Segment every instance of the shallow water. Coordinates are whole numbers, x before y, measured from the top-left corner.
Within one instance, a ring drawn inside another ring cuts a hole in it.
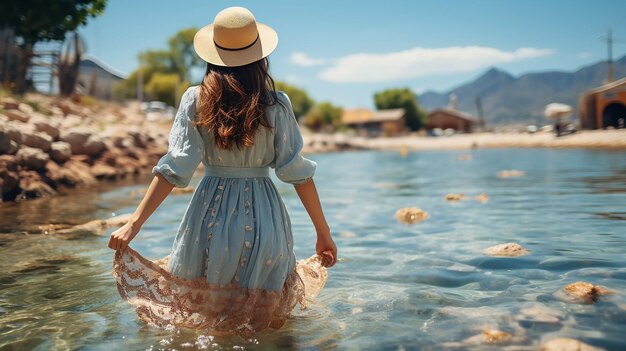
[[[0,206],[0,350],[225,349],[313,349],[330,350],[385,349],[392,350],[489,349],[484,345],[463,341],[491,327],[511,333],[515,338],[505,345],[490,346],[495,350],[514,345],[516,350],[535,349],[540,342],[557,336],[575,338],[608,350],[626,349],[626,152],[585,150],[510,149],[411,153],[405,158],[394,152],[351,152],[310,156],[319,163],[315,180],[342,259],[330,272],[329,279],[316,304],[304,311],[295,310],[296,316],[283,329],[247,340],[237,337],[213,337],[206,333],[184,330],[161,330],[145,325],[119,296],[111,272],[113,252],[106,247],[110,228],[104,236],[84,235],[65,236],[38,234],[37,223],[78,223],[133,211],[140,198],[136,191],[147,185],[149,178],[116,187],[105,186],[98,193],[81,191],[60,197]],[[132,246],[148,258],[166,256],[191,194],[170,196],[145,224]],[[277,183],[292,217],[298,259],[313,254],[315,233],[293,190],[288,185]],[[552,295],[564,286],[580,280],[602,285],[617,292],[592,305],[564,303]],[[517,242],[532,252],[520,258],[494,258],[483,255],[483,249],[504,242]],[[395,210],[402,207],[420,207],[431,215],[427,220],[413,225],[401,224],[394,219]],[[522,177],[498,179],[497,171],[514,168],[526,172]],[[446,193],[465,193],[469,199],[453,203],[444,201]],[[485,192],[491,200],[484,204],[473,200],[473,196]],[[459,160],[460,153],[472,155],[470,160]]]

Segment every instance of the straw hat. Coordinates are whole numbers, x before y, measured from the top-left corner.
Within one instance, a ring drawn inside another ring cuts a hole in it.
[[[241,7],[229,7],[219,12],[212,23],[202,28],[195,34],[193,43],[196,53],[205,61],[215,65],[233,67],[246,65],[266,57],[273,52],[277,45],[278,41],[277,33],[270,27],[264,24],[256,22],[254,15],[248,9]]]

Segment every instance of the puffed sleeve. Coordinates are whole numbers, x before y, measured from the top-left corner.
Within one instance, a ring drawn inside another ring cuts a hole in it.
[[[152,170],[152,175],[160,174],[169,182],[178,188],[186,187],[189,183],[196,169],[203,158],[205,151],[203,141],[198,128],[191,123],[195,118],[195,96],[196,92],[192,86],[186,90],[181,99],[168,139],[168,150],[166,154],[161,157],[157,164]]]
[[[291,103],[286,93],[278,92],[279,108],[279,112],[276,117],[274,141],[275,155],[274,163],[276,176],[282,181],[290,184],[299,185],[304,183],[313,177],[317,164],[313,161],[303,157],[301,153],[303,146],[303,140]]]

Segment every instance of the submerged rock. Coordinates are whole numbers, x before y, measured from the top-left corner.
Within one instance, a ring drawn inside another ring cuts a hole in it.
[[[446,201],[459,201],[464,199],[465,197],[466,196],[462,193],[454,194],[456,193],[450,193],[446,195],[444,197]]]
[[[501,244],[490,247],[485,250],[485,252],[487,255],[499,257],[516,257],[523,256],[529,254],[529,251],[520,245],[516,243],[504,243],[506,244]]]
[[[601,348],[594,347],[578,340],[573,339],[569,338],[558,338],[549,341],[543,344],[540,349],[542,351],[605,351]]]
[[[490,198],[487,194],[483,193],[480,194],[474,197],[475,200],[482,203],[487,203],[490,199]]]
[[[503,170],[499,172],[498,172],[497,176],[501,178],[519,177],[524,175],[524,172],[519,170]]]
[[[95,220],[91,221],[78,225],[68,228],[61,229],[56,231],[56,233],[61,234],[68,234],[85,233],[98,235],[102,235],[105,229],[112,227],[120,227],[127,223],[131,219],[131,214],[126,214],[109,218],[105,220]]]
[[[428,213],[418,208],[403,208],[398,210],[395,214],[395,218],[399,221],[403,223],[411,224],[423,221],[429,217]]]
[[[525,322],[537,323],[552,324],[558,324],[565,319],[564,315],[558,311],[545,306],[546,305],[532,303],[524,306],[520,310],[516,316],[515,315],[515,320]]]
[[[590,304],[597,302],[600,296],[603,295],[614,294],[614,292],[604,287],[585,282],[580,281],[568,285],[554,295],[556,297],[567,302]]]
[[[486,343],[501,343],[509,341],[511,339],[511,335],[510,334],[500,330],[492,329],[487,329],[483,331],[481,335]]]

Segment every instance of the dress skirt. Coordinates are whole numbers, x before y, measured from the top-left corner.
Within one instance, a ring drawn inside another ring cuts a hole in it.
[[[209,166],[195,190],[184,214],[169,255],[159,260],[149,260],[131,248],[116,252],[113,273],[121,296],[135,307],[138,315],[142,320],[160,327],[173,326],[208,330],[217,334],[248,334],[282,326],[297,303],[303,308],[324,287],[327,277],[326,268],[321,265],[319,256],[315,255],[305,260],[296,261],[289,215],[266,167],[246,168]]]

